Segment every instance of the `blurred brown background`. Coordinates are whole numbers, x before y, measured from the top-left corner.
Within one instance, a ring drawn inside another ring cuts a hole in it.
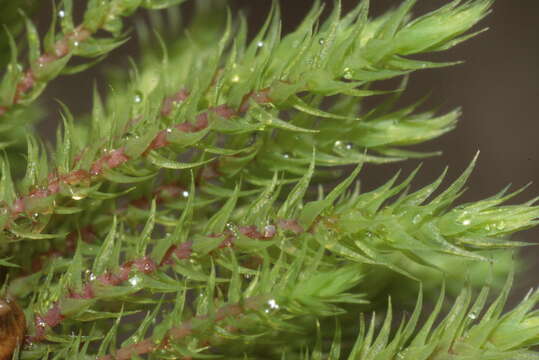
[[[429,183],[441,173],[445,165],[449,165],[450,169],[447,183],[457,177],[477,151],[481,151],[478,165],[469,183],[470,188],[462,200],[471,201],[492,195],[511,182],[516,189],[531,181],[535,182],[526,192],[518,197],[515,201],[523,201],[539,195],[539,148],[537,139],[539,130],[539,0],[497,0],[493,12],[477,28],[490,27],[489,31],[436,58],[445,60],[465,60],[464,64],[449,68],[424,71],[411,75],[409,89],[402,102],[404,104],[417,100],[428,93],[432,94],[425,108],[439,107],[442,112],[462,105],[464,113],[457,130],[419,148],[427,150],[443,149],[444,153],[441,157],[427,159],[415,183],[419,185]],[[51,99],[60,98],[76,113],[89,108],[87,101],[91,93],[92,79],[100,73],[98,68],[89,75],[68,77],[57,80],[46,92],[46,102],[57,108]],[[406,174],[417,165],[417,160],[388,166],[366,166],[361,176],[365,188],[370,189],[391,176],[396,169],[402,168]],[[302,18],[312,4],[313,0],[281,0],[284,27],[285,32],[291,30]],[[245,9],[253,29],[261,24],[271,5],[271,0],[229,0],[233,7]],[[519,280],[520,289],[538,285],[539,281],[535,277],[535,270],[539,270],[539,248],[531,247],[526,250],[526,258],[535,265],[528,278]],[[419,0],[415,10],[419,14],[449,2],[448,0]],[[388,8],[399,4],[401,0],[371,0],[372,13],[377,14]],[[539,228],[519,234],[520,238],[539,244]],[[110,61],[125,61],[125,52],[120,48]],[[352,8],[359,0],[343,0],[344,10]],[[333,1],[325,1],[330,9]],[[58,122],[56,117],[51,121]]]

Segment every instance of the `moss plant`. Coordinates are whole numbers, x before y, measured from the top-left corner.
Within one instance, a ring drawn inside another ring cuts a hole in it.
[[[539,292],[532,292],[512,309],[503,311],[515,270],[514,250],[525,244],[511,240],[509,235],[537,224],[539,211],[533,200],[518,206],[504,203],[519,192],[503,190],[487,199],[456,205],[477,159],[452,184],[443,184],[445,172],[434,183],[418,189],[413,182],[420,169],[403,177],[397,174],[373,191],[362,191],[356,181],[370,174],[360,171],[364,163],[381,164],[436,155],[417,151],[412,147],[452,131],[460,114],[459,109],[443,114],[417,111],[417,103],[401,108],[396,101],[406,89],[406,78],[416,71],[453,65],[422,60],[427,53],[442,52],[476,35],[476,26],[490,11],[492,0],[455,0],[418,18],[412,11],[416,0],[404,0],[378,18],[369,15],[369,0],[361,0],[352,11],[343,14],[338,0],[322,15],[323,6],[315,1],[298,28],[283,35],[277,0],[257,34],[249,33],[246,18],[229,10],[220,1],[192,0],[195,10],[187,25],[181,22],[182,0],[54,0],[49,30],[42,34],[33,24],[25,1],[10,1],[0,19],[5,22],[2,44],[10,51],[3,59],[0,89],[0,229],[0,359],[313,359],[352,360],[539,359],[539,315],[533,308],[539,300]],[[91,113],[74,115],[60,102],[62,125],[54,142],[41,138],[34,128],[42,112],[38,98],[50,82],[87,69],[125,42],[138,40],[142,51],[126,68],[113,68],[104,86],[95,86]],[[402,79],[393,91],[380,91],[377,83],[389,79]],[[365,105],[365,97],[379,97],[378,106]]]

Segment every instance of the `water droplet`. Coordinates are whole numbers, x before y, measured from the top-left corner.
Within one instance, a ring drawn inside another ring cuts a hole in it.
[[[83,193],[77,193],[73,191],[74,190],[70,188],[69,190],[71,194],[71,198],[76,201],[82,200],[82,199],[86,198],[87,195]]]
[[[264,310],[265,313],[270,313],[270,311],[274,310],[278,310],[280,307],[278,303],[277,303],[275,299],[269,299],[267,303],[268,306],[269,307]]]
[[[78,201],[83,199],[87,196],[84,194],[78,193],[80,194],[73,194],[71,197],[73,200]]]
[[[347,67],[343,70],[343,77],[348,80],[351,80],[353,78],[353,74],[351,69]]]
[[[189,192],[185,190],[183,191],[182,192],[182,196],[185,198],[189,197]]]
[[[94,281],[96,278],[95,273],[94,275],[91,271],[88,278],[90,281]]]
[[[60,10],[59,12],[58,10],[58,17],[63,18],[65,17],[65,12],[64,10]]]
[[[260,48],[264,46],[264,43],[262,41],[258,41],[257,43],[257,47]]]
[[[468,211],[462,211],[462,212],[458,217],[456,221],[458,224],[462,225],[467,226],[471,224],[471,222],[470,218],[466,217],[470,214],[469,213]]]
[[[352,143],[348,143],[345,145],[345,149],[348,150],[352,150],[354,146],[354,144]]]
[[[373,233],[369,231],[366,231],[365,233],[365,237],[370,238],[374,237],[373,236]]]
[[[283,158],[288,159],[289,159],[291,155],[288,153],[286,152],[282,154]]]
[[[144,263],[142,267],[142,271],[146,273],[155,271],[154,270],[154,265],[151,263]]]
[[[167,128],[166,131],[166,133],[170,133],[168,134],[172,133],[173,130],[171,128]]]
[[[143,98],[141,93],[140,92],[136,92],[134,98],[134,102],[137,103],[141,103]]]
[[[32,214],[32,216],[33,220],[37,220],[39,217],[39,213],[36,212]]]
[[[270,238],[274,236],[275,236],[276,232],[276,227],[273,225],[266,225],[264,228],[264,234],[263,234],[265,238]]]
[[[128,280],[131,285],[133,286],[137,286],[141,281],[142,279],[137,275],[132,276],[129,280]]]
[[[333,148],[336,153],[339,153],[344,151],[348,149],[347,148],[344,142],[340,140],[338,140],[334,142]]]
[[[39,317],[36,317],[35,322],[35,326],[38,327],[46,327],[47,325],[47,324],[43,319],[41,316],[37,316]]]
[[[240,79],[239,75],[235,74],[237,75],[234,75],[231,79],[232,82],[237,83],[241,80]]]
[[[81,44],[77,41],[76,41],[72,44],[76,47],[77,47]]]
[[[470,312],[468,315],[468,319],[469,317],[472,321],[473,320],[477,319],[477,314],[475,312]]]
[[[322,45],[326,44],[325,43],[325,40],[322,38],[319,39],[319,44]]]
[[[276,301],[274,300],[276,299],[270,299],[268,302],[268,304],[271,310],[272,309],[279,309],[280,307]]]

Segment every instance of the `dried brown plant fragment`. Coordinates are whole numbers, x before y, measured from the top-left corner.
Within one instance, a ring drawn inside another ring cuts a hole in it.
[[[11,299],[0,299],[0,360],[7,360],[11,359],[13,353],[17,346],[21,344],[23,340],[26,328],[26,321],[23,313],[21,309],[15,301]]]

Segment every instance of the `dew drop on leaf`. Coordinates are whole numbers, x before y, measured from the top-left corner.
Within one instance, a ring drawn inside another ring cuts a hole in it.
[[[63,18],[65,17],[65,12],[64,10],[60,10],[59,12],[58,10],[58,17]]]
[[[143,96],[142,98],[142,93],[138,92],[136,92],[134,98],[134,102],[137,103],[137,104],[142,102]]]
[[[269,238],[275,236],[276,232],[276,227],[273,225],[266,225],[264,228],[264,237]]]
[[[132,286],[136,286],[141,282],[141,278],[137,275],[136,275],[134,276],[133,276],[128,280],[129,282]]]
[[[264,46],[264,43],[262,41],[258,41],[257,43],[257,47],[260,48]]]
[[[272,309],[279,309],[280,307],[276,301],[274,300],[276,299],[270,299],[268,302],[269,307]]]
[[[324,45],[325,43],[325,41],[322,37],[320,40],[319,38],[319,43],[320,45]]]
[[[71,190],[71,198],[76,201],[79,201],[85,198],[86,196],[86,194],[82,193],[77,193]]]
[[[267,303],[268,307],[263,311],[266,313],[270,313],[270,311],[277,310],[280,308],[279,304],[277,303],[275,299],[269,299]]]
[[[463,211],[461,215],[458,218],[456,222],[461,225],[468,226],[471,224],[471,220],[470,219],[466,217],[469,213],[468,211]]]
[[[339,140],[338,140],[334,142],[333,148],[336,153],[343,152],[341,151],[345,150],[345,145],[343,141]]]
[[[182,196],[185,198],[189,197],[189,192],[185,190],[183,191],[182,192]]]

